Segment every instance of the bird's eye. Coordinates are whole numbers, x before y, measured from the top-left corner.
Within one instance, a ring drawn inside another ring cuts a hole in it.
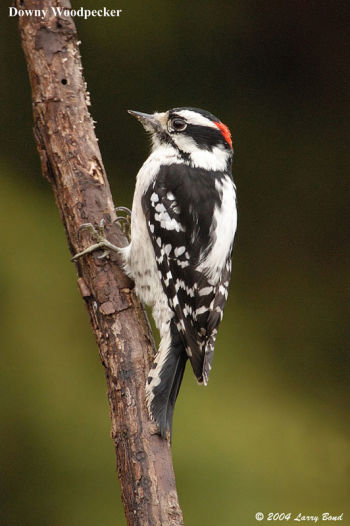
[[[180,132],[185,130],[187,126],[187,123],[182,119],[178,117],[174,117],[176,118],[171,119],[170,124],[170,129],[174,130],[175,131]]]

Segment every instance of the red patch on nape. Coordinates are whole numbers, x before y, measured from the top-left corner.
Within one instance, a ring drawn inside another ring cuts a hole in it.
[[[215,122],[216,125],[219,129],[226,142],[230,145],[231,149],[233,149],[231,135],[229,128],[224,124],[222,122],[218,121],[219,122]]]

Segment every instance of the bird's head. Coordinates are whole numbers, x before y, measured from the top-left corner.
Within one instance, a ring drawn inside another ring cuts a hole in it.
[[[230,131],[227,126],[209,112],[196,108],[179,107],[160,113],[148,114],[130,110],[128,112],[139,120],[147,132],[151,133],[153,150],[163,147],[173,149],[177,155],[187,162],[194,166],[215,170],[226,170],[231,166],[233,151]]]

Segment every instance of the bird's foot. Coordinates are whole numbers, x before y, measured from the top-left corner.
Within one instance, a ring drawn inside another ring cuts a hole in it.
[[[127,238],[130,242],[131,232],[131,212],[129,208],[122,206],[118,206],[120,207],[115,208],[116,214],[117,212],[117,217],[114,221],[114,223],[118,222],[123,233]],[[123,215],[118,215],[120,214],[125,214]]]
[[[71,261],[75,261],[81,257],[91,253],[97,250],[103,250],[103,253],[98,257],[101,259],[109,255],[109,251],[119,252],[120,250],[118,246],[112,244],[106,239],[105,234],[104,228],[105,222],[103,218],[96,229],[93,224],[89,223],[85,223],[80,226],[78,230],[78,239],[80,239],[81,232],[84,230],[87,230],[96,243],[88,247],[84,250],[74,255],[71,259]]]

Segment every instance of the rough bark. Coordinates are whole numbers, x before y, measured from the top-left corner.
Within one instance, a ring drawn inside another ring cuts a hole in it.
[[[115,445],[118,473],[127,522],[129,526],[182,525],[183,519],[177,496],[169,442],[154,434],[154,426],[149,419],[145,403],[145,388],[147,374],[154,351],[154,345],[145,313],[132,289],[132,283],[121,271],[113,254],[109,260],[99,260],[96,253],[83,258],[77,262],[78,286],[87,306],[99,349],[100,358],[106,372],[112,427],[111,434]],[[82,239],[78,240],[78,228],[82,223],[90,222],[96,225],[105,217],[107,237],[118,246],[126,243],[117,225],[112,223],[115,216],[113,201],[94,131],[93,121],[88,111],[89,97],[83,77],[76,30],[73,20],[70,16],[55,17],[51,11],[51,6],[71,7],[67,0],[14,0],[18,9],[48,9],[48,16],[42,20],[38,17],[30,16],[19,17],[20,32],[31,84],[34,121],[34,132],[44,175],[51,183],[66,232],[71,253],[74,254],[89,245],[92,241],[88,232],[83,232]]]

